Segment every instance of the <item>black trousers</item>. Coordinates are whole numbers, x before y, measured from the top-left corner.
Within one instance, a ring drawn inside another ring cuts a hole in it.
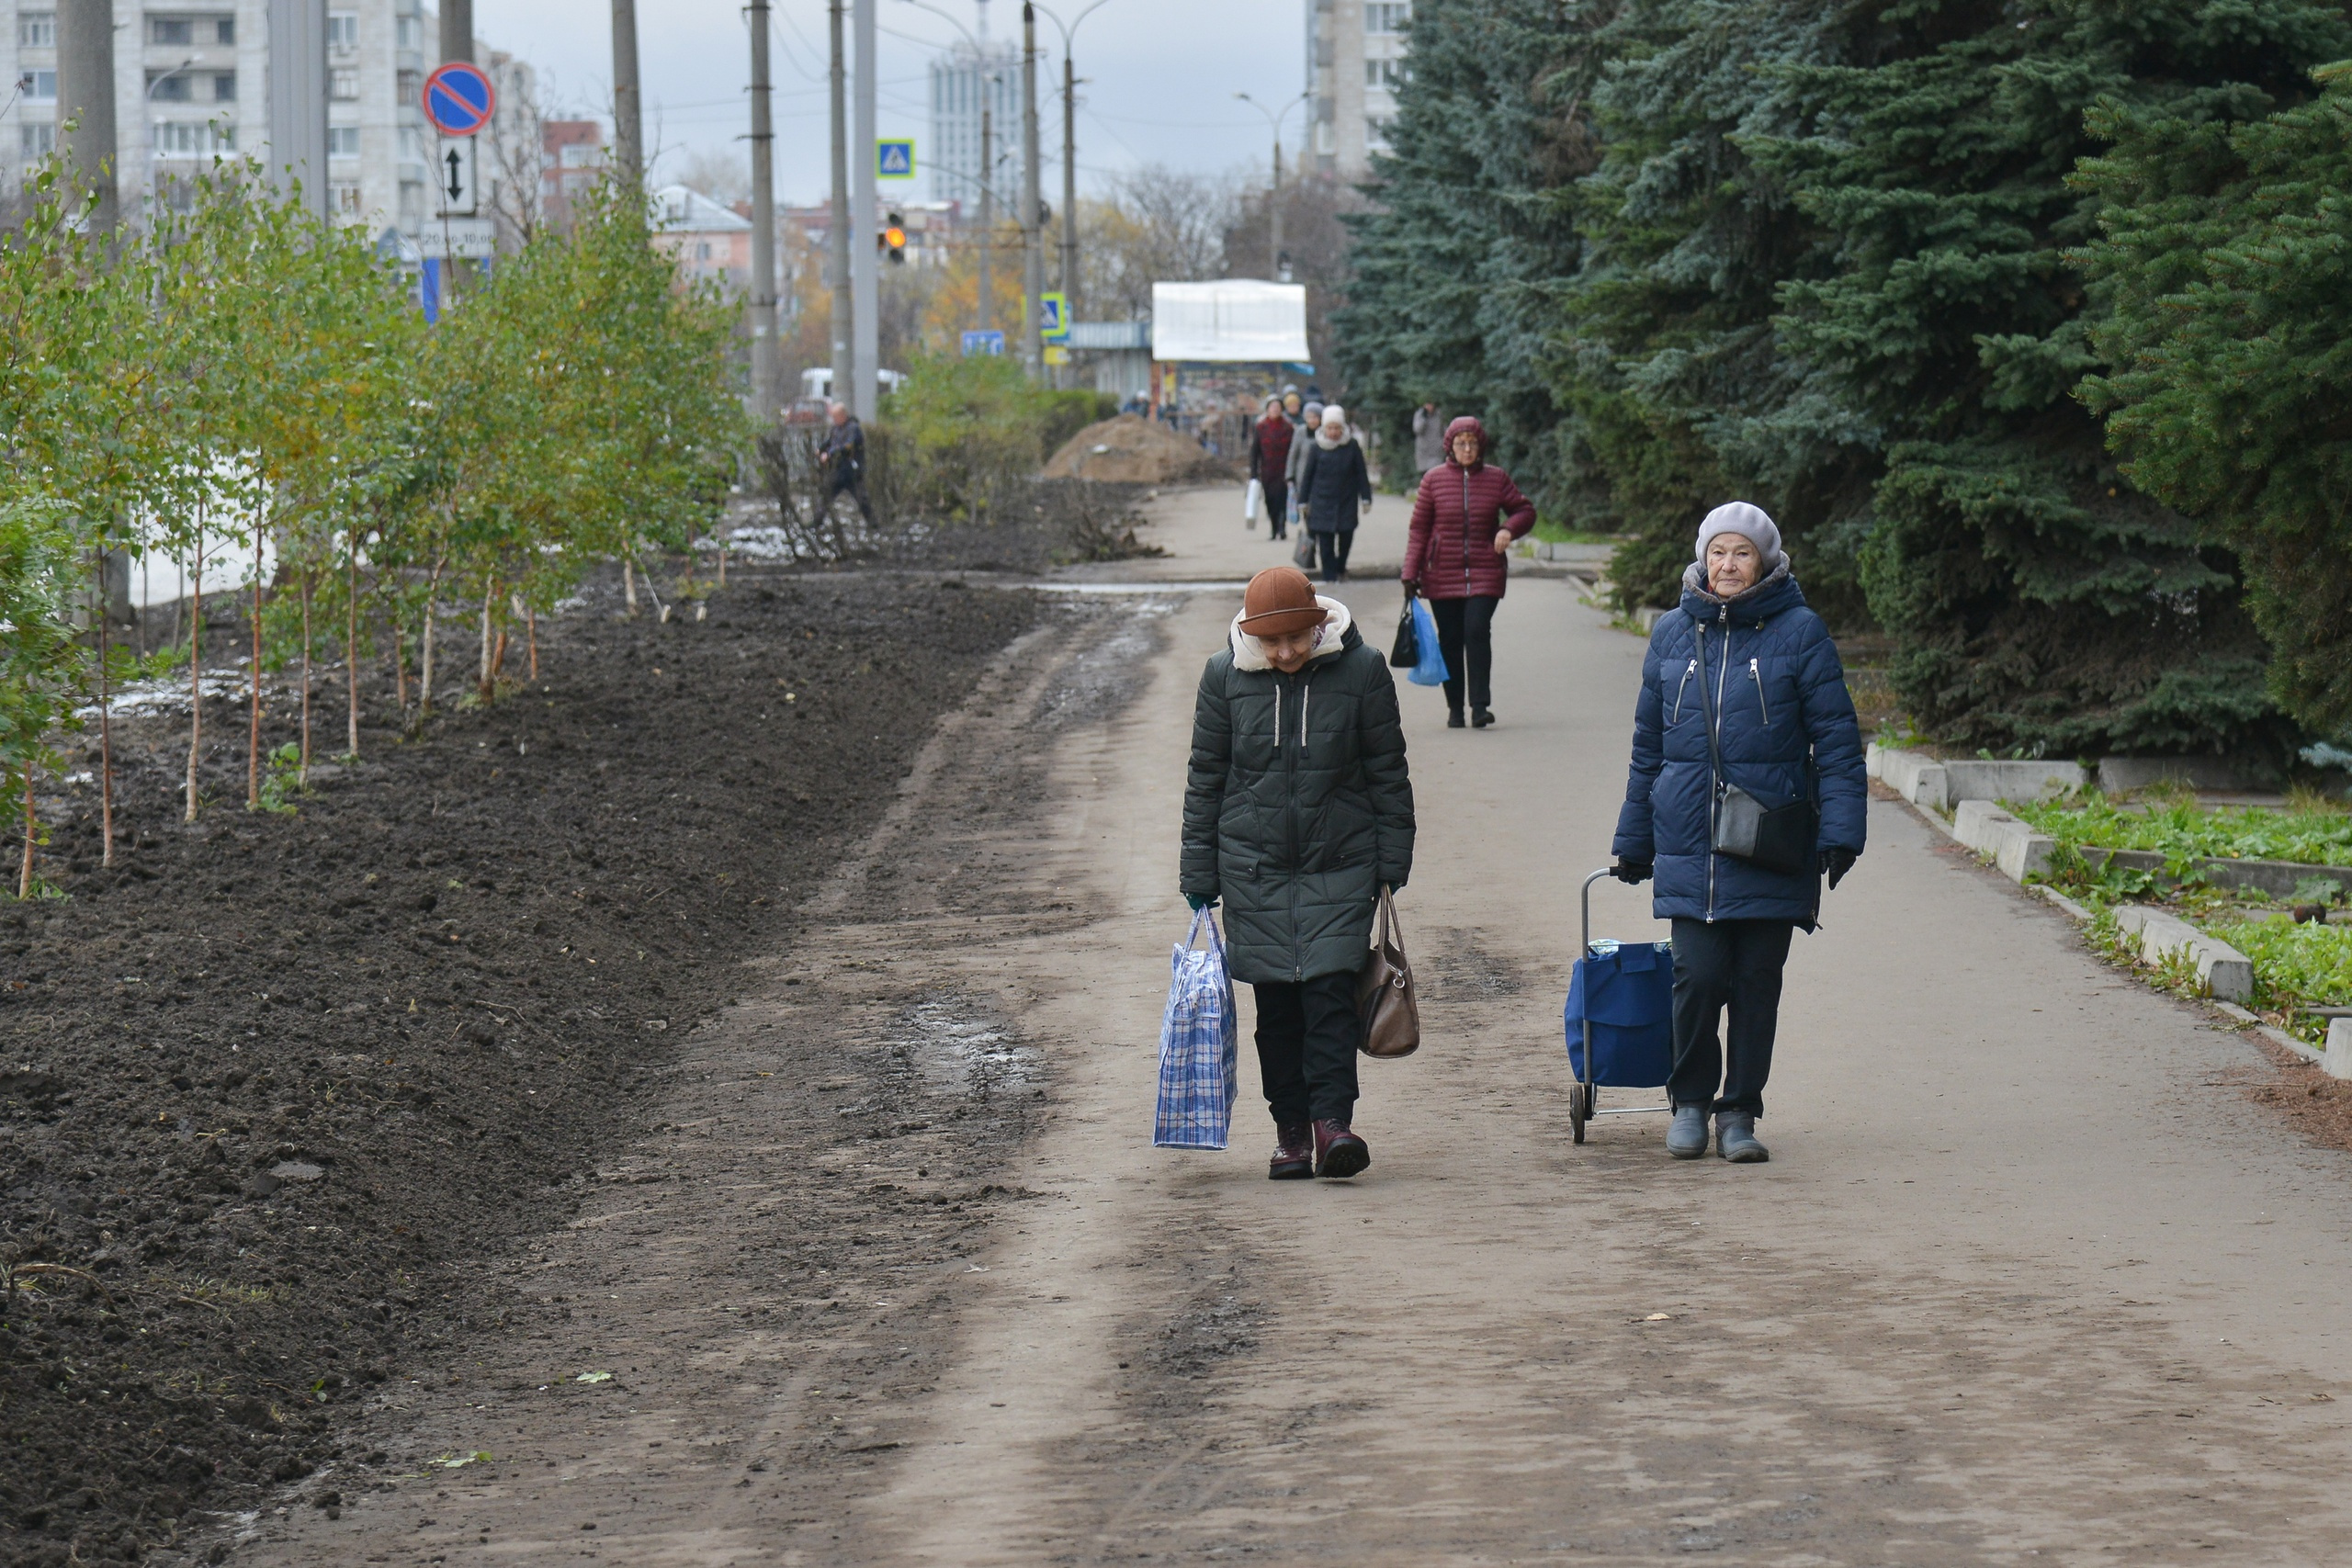
[[[1442,687],[1450,713],[1459,714],[1464,708],[1465,673],[1469,707],[1480,710],[1491,707],[1492,621],[1499,599],[1491,595],[1429,600],[1448,673]]]
[[[1324,1119],[1350,1122],[1358,1093],[1357,1057],[1362,1028],[1355,1003],[1356,973],[1339,973],[1295,983],[1257,983],[1254,987],[1257,1008],[1256,1043],[1264,1093],[1276,1125],[1292,1125]]]
[[[828,481],[826,506],[829,512],[835,500],[846,490],[852,494],[863,518],[869,524],[874,520],[863,471],[836,469]]]
[[[1286,511],[1288,495],[1285,478],[1278,476],[1271,480],[1261,479],[1265,507],[1270,525],[1270,538],[1280,539],[1286,536]]]
[[[1668,1091],[1674,1105],[1708,1105],[1713,1111],[1762,1112],[1762,1092],[1770,1069],[1783,974],[1794,928],[1791,921],[1764,919],[1702,920],[1678,918],[1671,922],[1675,966],[1673,987],[1673,1066]],[[1718,1033],[1719,1015],[1729,1008],[1728,1052]]]
[[[1322,580],[1326,582],[1336,582],[1343,577],[1353,538],[1353,530],[1331,531],[1313,530],[1319,551]]]

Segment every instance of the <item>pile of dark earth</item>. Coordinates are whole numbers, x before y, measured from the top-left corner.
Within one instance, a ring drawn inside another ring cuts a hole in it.
[[[0,1301],[0,1561],[28,1564],[130,1561],[337,1455],[340,1415],[458,1333],[469,1264],[570,1212],[601,1146],[632,1123],[680,1032],[729,998],[744,955],[788,943],[794,905],[878,818],[938,718],[1037,614],[1034,597],[933,576],[797,577],[736,571],[729,585],[662,620],[621,617],[616,579],[538,628],[542,679],[400,738],[389,676],[370,674],[361,761],[292,800],[293,814],[245,811],[244,709],[209,699],[200,820],[182,825],[186,710],[117,722],[117,865],[100,870],[94,788],[44,800],[44,871],[65,897],[0,905],[0,1249],[14,1280]],[[340,673],[322,671],[315,703],[319,753],[341,749]],[[264,745],[292,735],[293,694],[282,676],[267,682]],[[236,656],[226,621],[208,627],[209,651]]]

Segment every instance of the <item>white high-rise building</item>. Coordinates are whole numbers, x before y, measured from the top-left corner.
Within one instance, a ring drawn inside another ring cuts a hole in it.
[[[1347,182],[1366,177],[1373,154],[1386,151],[1385,128],[1396,113],[1395,93],[1406,67],[1405,27],[1411,12],[1410,0],[1306,0],[1310,171]]]
[[[986,36],[984,8],[979,47],[965,40],[933,61],[930,70],[931,114],[930,147],[918,150],[918,157],[930,163],[930,187],[934,200],[961,202],[967,211],[975,209],[980,195],[983,107],[993,105],[990,133],[1000,212],[1009,215],[1014,210],[1021,134],[1020,51],[1014,44],[989,41]]]
[[[175,175],[194,174],[217,155],[270,156],[271,16],[289,0],[115,0],[118,178],[125,216],[132,220],[158,195],[169,201]],[[343,222],[419,233],[437,211],[430,186],[435,137],[421,110],[423,82],[438,57],[437,15],[417,0],[326,0],[328,209]],[[0,102],[10,85],[19,89],[0,118],[0,177],[12,191],[55,145],[57,113],[54,0],[0,0]],[[529,65],[477,42],[475,57],[499,89],[498,118],[481,140],[479,172],[488,212],[526,188],[536,200],[541,155]]]

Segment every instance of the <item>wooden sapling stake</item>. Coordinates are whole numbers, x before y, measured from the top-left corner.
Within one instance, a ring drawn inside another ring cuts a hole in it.
[[[191,700],[191,731],[187,772],[185,821],[192,823],[197,819],[198,806],[198,762],[201,729],[200,647],[202,624],[201,576],[203,561],[204,505],[199,499],[194,557],[195,571],[191,580],[190,643]]]
[[[536,639],[536,623],[535,609],[526,604],[525,612],[528,647],[529,667],[529,679],[534,684],[537,683],[539,677],[538,659]]]
[[[300,582],[302,637],[300,728],[298,783],[306,787],[311,751],[311,653],[312,649],[311,610],[312,587],[311,574],[306,570]]]
[[[633,561],[624,558],[624,583],[627,612],[633,618],[638,613],[638,604]]]
[[[34,797],[33,762],[28,757],[23,771],[24,809],[22,862],[17,897],[22,901],[31,897],[35,859],[35,848],[38,826]]]
[[[355,763],[359,754],[359,708],[356,648],[358,590],[357,554],[359,540],[356,525],[351,534],[350,546],[345,657],[347,696],[347,756]]]
[[[424,623],[421,644],[420,692],[418,719],[420,724],[431,715],[434,682],[435,630],[435,605],[439,581],[447,564],[445,557],[435,561],[429,581],[424,607]]]
[[[251,602],[251,676],[249,715],[249,779],[248,809],[255,809],[259,804],[259,735],[261,719],[262,589],[264,528],[257,525],[255,531],[254,574]]]
[[[96,551],[97,575],[98,671],[100,682],[102,866],[111,868],[114,863],[111,802],[110,689],[107,662],[108,654],[107,557],[102,544]]]
[[[479,660],[478,695],[481,702],[487,706],[492,699],[493,686],[492,609],[495,595],[495,584],[486,584],[481,616],[481,637]]]

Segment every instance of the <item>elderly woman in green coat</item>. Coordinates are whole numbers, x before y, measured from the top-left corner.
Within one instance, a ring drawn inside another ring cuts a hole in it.
[[[1351,1130],[1362,1028],[1354,989],[1367,957],[1379,888],[1402,889],[1410,871],[1416,823],[1396,694],[1385,656],[1364,643],[1343,604],[1320,595],[1296,568],[1276,566],[1252,578],[1224,649],[1208,660],[1198,691],[1183,819],[1182,890],[1194,909],[1224,900],[1229,972],[1255,987],[1261,1084],[1278,1133],[1271,1179],[1349,1178],[1369,1167],[1368,1145]]]

